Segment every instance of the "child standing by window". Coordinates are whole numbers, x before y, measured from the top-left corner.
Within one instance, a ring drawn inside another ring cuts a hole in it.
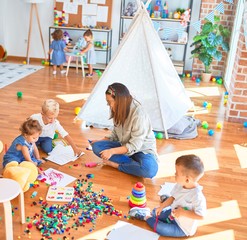
[[[206,212],[206,201],[202,191],[202,187],[198,184],[198,180],[204,175],[204,168],[203,163],[200,158],[194,155],[184,155],[176,159],[176,168],[175,179],[177,183],[171,192],[171,197],[167,198],[162,204],[151,213],[150,212],[149,208],[143,208],[135,207],[130,210],[129,215],[135,218],[146,221],[151,228],[161,236],[178,237],[185,237],[194,235],[197,229],[197,220],[202,220]]]
[[[73,140],[70,136],[61,125],[59,121],[57,119],[59,112],[59,103],[52,99],[48,99],[43,103],[42,108],[42,112],[40,113],[34,114],[30,117],[36,120],[39,122],[42,127],[42,132],[37,142],[37,146],[41,148],[44,152],[48,153],[52,151],[52,140],[56,131],[70,144],[74,151],[75,155],[79,156],[80,155],[82,151],[75,145]]]
[[[4,167],[10,162],[16,161],[16,162],[20,163],[24,161],[28,161],[32,162],[37,166],[38,166],[45,161],[40,159],[39,151],[38,150],[35,143],[38,139],[40,134],[41,134],[42,128],[37,120],[29,119],[22,124],[20,128],[21,134],[14,140],[4,156],[3,157],[3,167]]]
[[[50,55],[52,53],[51,63],[53,64],[53,75],[56,75],[57,71],[57,66],[59,66],[61,73],[61,74],[65,74],[67,70],[63,70],[63,63],[65,63],[66,62],[65,51],[69,52],[69,49],[67,48],[65,43],[63,39],[63,33],[61,29],[56,29],[52,34],[53,40],[50,47],[49,52]]]
[[[81,53],[86,53],[87,63],[89,71],[88,75],[87,73],[86,76],[88,77],[92,77],[93,75],[93,64],[96,64],[96,57],[94,47],[93,38],[93,34],[91,30],[89,28],[83,35],[84,38],[87,44],[82,50]]]

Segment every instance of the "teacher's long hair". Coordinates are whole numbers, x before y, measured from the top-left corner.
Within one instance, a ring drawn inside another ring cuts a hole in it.
[[[130,111],[130,106],[133,99],[127,87],[124,85],[120,83],[114,83],[110,85],[109,85],[105,93],[106,94],[111,96],[115,101],[115,107],[114,112],[112,109],[110,118],[113,118],[114,124],[119,125],[124,125],[124,123],[128,116]]]

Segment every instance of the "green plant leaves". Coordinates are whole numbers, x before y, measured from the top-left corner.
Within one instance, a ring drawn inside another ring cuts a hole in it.
[[[218,46],[219,45],[223,42],[223,37],[219,35],[214,34],[216,33],[211,32],[208,36],[208,38],[207,38],[210,45],[214,47]]]
[[[205,66],[210,66],[211,65],[213,58],[208,54],[204,53],[199,55],[199,60],[202,61]]]

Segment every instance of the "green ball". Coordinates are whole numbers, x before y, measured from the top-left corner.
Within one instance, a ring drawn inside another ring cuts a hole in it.
[[[22,98],[23,94],[22,92],[17,92],[17,96],[18,98]]]
[[[163,133],[160,132],[156,134],[156,138],[159,139],[163,139]]]
[[[41,64],[42,62],[42,65],[45,65],[45,60],[42,60]]]
[[[206,123],[201,126],[205,129],[208,129],[208,123]]]
[[[53,139],[57,139],[58,137],[58,133],[55,133]]]

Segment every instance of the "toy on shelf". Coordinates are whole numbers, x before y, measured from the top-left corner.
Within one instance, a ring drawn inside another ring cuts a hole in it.
[[[129,205],[131,208],[134,207],[139,207],[143,208],[146,207],[146,194],[145,187],[141,182],[137,182],[132,189],[132,192],[129,201]]]
[[[103,48],[101,49],[107,49],[107,44],[106,40],[103,40],[102,43],[101,47]]]
[[[135,1],[131,2],[128,2],[128,3],[124,11],[124,16],[134,16],[137,10],[137,5]]]
[[[59,21],[58,12],[56,8],[54,8],[54,26],[58,26]]]
[[[65,26],[65,13],[66,12],[62,11],[62,16],[63,17],[59,18],[59,26]]]
[[[63,39],[66,45],[71,45],[72,39],[70,37],[69,33],[66,31],[64,31],[63,35]]]
[[[156,2],[154,8],[154,18],[161,18],[162,7],[161,6],[161,0],[156,0]]]
[[[180,18],[182,19],[181,24],[182,26],[187,27],[189,20],[190,22],[190,17],[191,9],[188,9],[185,11],[184,12],[181,16]]]
[[[168,13],[169,15],[168,10],[168,5],[165,1],[164,4],[164,5],[162,13],[162,18],[168,18]]]

